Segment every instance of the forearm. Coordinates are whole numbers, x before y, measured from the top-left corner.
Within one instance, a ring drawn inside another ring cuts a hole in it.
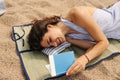
[[[96,57],[103,53],[103,51],[107,49],[109,43],[107,42],[102,41],[97,43],[95,43],[97,44],[93,47],[87,50],[86,55],[88,57],[90,61]]]
[[[71,43],[72,43],[72,44],[84,49],[88,49],[94,46],[96,43],[91,41],[85,40],[79,40],[68,38],[67,37],[67,41]]]
[[[85,40],[77,40],[69,38],[67,38],[68,41],[73,44],[80,47],[81,48],[87,49],[86,53],[85,54],[89,59],[90,60],[91,60],[100,55],[100,53],[101,55],[103,51],[107,48],[109,43],[108,43],[107,39],[106,41],[101,41],[94,43],[96,42],[93,42]]]

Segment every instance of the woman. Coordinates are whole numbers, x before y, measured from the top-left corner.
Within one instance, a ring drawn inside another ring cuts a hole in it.
[[[34,50],[42,50],[44,47],[57,46],[62,43],[66,41],[67,41],[75,45],[81,47],[79,48],[87,49],[86,53],[78,58],[74,63],[68,70],[66,74],[66,75],[70,75],[75,74],[84,70],[87,63],[93,59],[98,56],[108,47],[109,43],[107,39],[107,38],[120,39],[120,33],[118,33],[120,30],[120,2],[118,2],[108,9],[97,9],[99,8],[81,6],[72,8],[65,19],[58,17],[60,16],[55,16],[47,18],[45,18],[41,20],[36,20],[33,22],[33,26],[30,32],[28,39],[29,44],[31,49]],[[73,36],[75,35],[79,35],[79,37],[77,37]]]

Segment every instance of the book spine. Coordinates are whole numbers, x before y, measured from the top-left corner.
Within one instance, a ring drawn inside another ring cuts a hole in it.
[[[54,56],[53,55],[49,55],[49,61],[51,69],[51,76],[56,76],[56,72],[54,60]]]

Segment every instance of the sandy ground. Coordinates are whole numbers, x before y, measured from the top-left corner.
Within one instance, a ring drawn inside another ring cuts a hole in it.
[[[10,35],[12,30],[12,26],[15,25],[17,25],[29,23],[34,19],[40,19],[46,16],[55,15],[61,15],[64,17],[70,8],[76,6],[83,5],[99,7],[99,8],[106,7],[116,2],[118,0],[5,0],[6,8],[7,11],[6,11],[4,15],[0,16],[0,80],[26,80],[25,76],[22,69],[19,58],[16,52],[15,44],[11,39]],[[64,76],[60,78],[57,79],[60,80],[120,80],[120,55],[117,56],[111,59],[104,61],[93,68],[91,68],[79,74],[73,76],[67,77]]]

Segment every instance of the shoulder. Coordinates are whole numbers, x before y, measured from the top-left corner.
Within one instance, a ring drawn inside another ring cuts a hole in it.
[[[97,8],[93,7],[83,6],[78,6],[71,8],[69,12],[70,13],[74,13],[72,14],[77,13],[78,13],[82,15],[87,14],[88,14],[92,15],[95,11]]]
[[[83,17],[87,15],[93,15],[93,14],[96,10],[98,8],[94,7],[82,6],[76,6],[72,8],[71,8],[68,13],[67,18],[69,18],[70,21],[71,19],[71,17],[76,16],[79,14],[79,16]]]

